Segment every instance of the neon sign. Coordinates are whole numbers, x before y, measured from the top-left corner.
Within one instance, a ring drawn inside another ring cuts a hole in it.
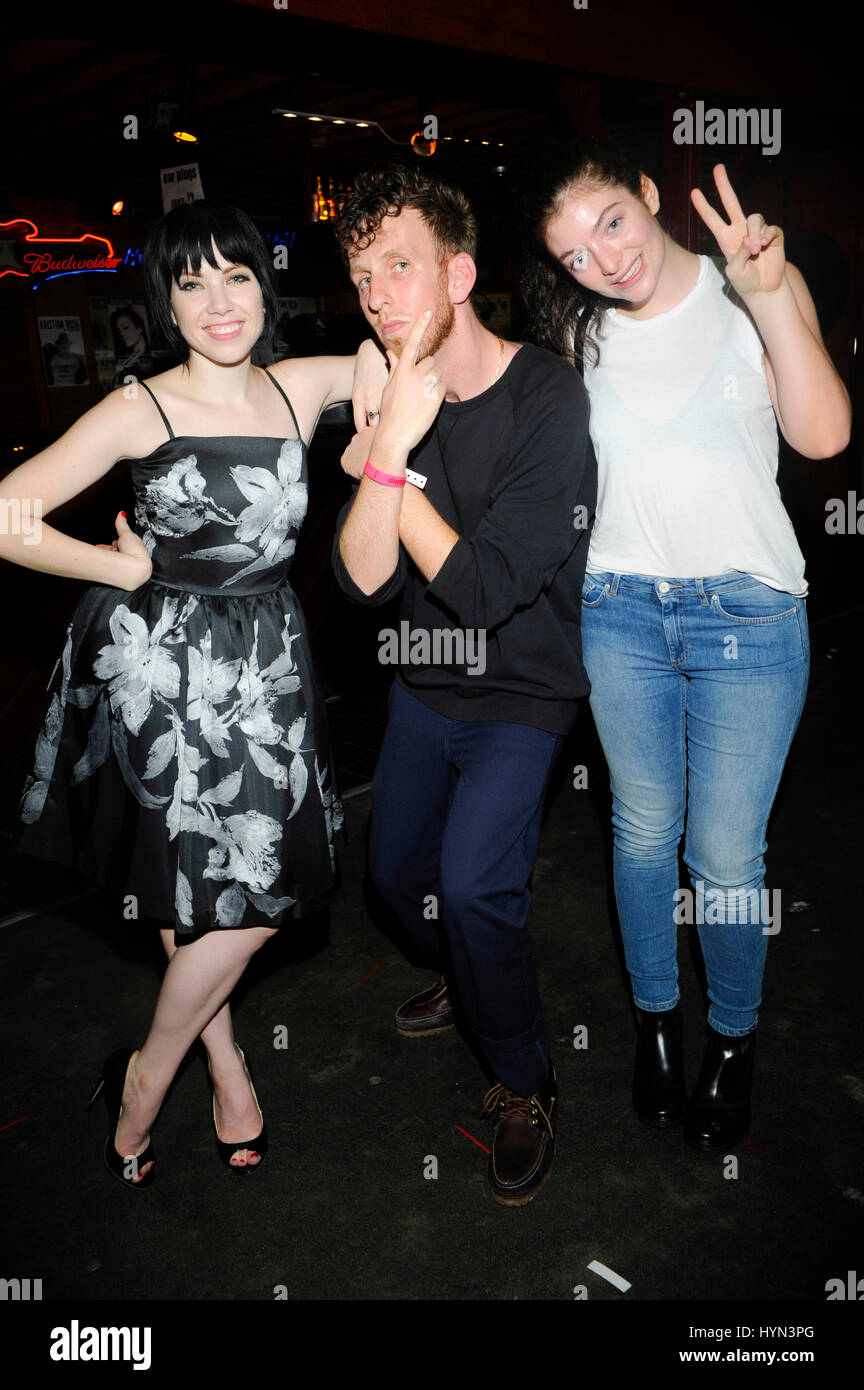
[[[30,229],[14,247],[18,263],[0,266],[0,278],[10,275],[32,280],[34,289],[49,279],[85,273],[115,273],[122,260],[115,255],[113,245],[107,238],[89,232],[77,237],[38,236],[38,226],[28,219],[19,218],[0,224],[0,230],[25,227]],[[66,251],[65,247],[80,247],[82,252]],[[32,246],[32,250],[22,249]]]
[[[274,247],[280,245],[287,245],[290,249],[293,245],[297,234],[295,230],[290,232],[269,232],[264,234],[264,240],[269,246]]]

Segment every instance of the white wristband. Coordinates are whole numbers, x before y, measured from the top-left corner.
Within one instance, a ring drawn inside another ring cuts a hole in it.
[[[428,480],[427,477],[407,467],[405,474],[407,481],[411,483],[420,489],[424,489]]]

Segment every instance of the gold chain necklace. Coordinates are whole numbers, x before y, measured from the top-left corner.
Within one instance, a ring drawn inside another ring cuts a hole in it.
[[[503,360],[504,350],[504,341],[499,335],[497,339],[500,346],[500,350],[493,383],[497,380]]]

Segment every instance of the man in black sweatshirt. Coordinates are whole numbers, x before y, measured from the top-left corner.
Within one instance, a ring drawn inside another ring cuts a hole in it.
[[[596,496],[596,466],[588,432],[588,405],[581,379],[567,362],[529,344],[506,343],[480,325],[469,300],[475,277],[476,221],[464,195],[411,169],[392,168],[359,176],[336,229],[364,312],[387,353],[390,369],[377,420],[355,436],[342,464],[361,481],[339,520],[332,559],[341,588],[358,603],[379,604],[401,592],[399,629],[381,634],[380,660],[399,662],[390,696],[388,729],[375,773],[369,866],[374,882],[420,950],[447,973],[398,1009],[396,1027],[414,1037],[453,1026],[455,1001],[495,1079],[482,1108],[495,1119],[489,1181],[496,1200],[514,1206],[530,1199],[547,1176],[554,1156],[558,1093],[541,1008],[527,916],[545,793],[557,752],[589,687],[581,661],[580,596]]]

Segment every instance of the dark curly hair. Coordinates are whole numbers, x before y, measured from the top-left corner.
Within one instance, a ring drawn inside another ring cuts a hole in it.
[[[527,316],[525,335],[541,346],[574,360],[580,370],[586,359],[593,364],[600,360],[596,334],[603,312],[613,301],[581,286],[551,254],[545,244],[545,232],[550,221],[560,213],[566,200],[580,188],[597,188],[612,184],[621,186],[641,200],[640,169],[629,155],[607,142],[576,138],[544,159],[537,168],[525,191],[526,233],[520,289]]]
[[[349,252],[366,249],[378,232],[385,216],[398,215],[405,208],[419,211],[434,240],[440,262],[460,253],[466,253],[476,260],[477,242],[477,221],[468,199],[460,190],[423,174],[411,167],[391,163],[382,167],[361,172],[355,179],[353,190],[344,205],[335,229],[345,263],[350,265]]]

